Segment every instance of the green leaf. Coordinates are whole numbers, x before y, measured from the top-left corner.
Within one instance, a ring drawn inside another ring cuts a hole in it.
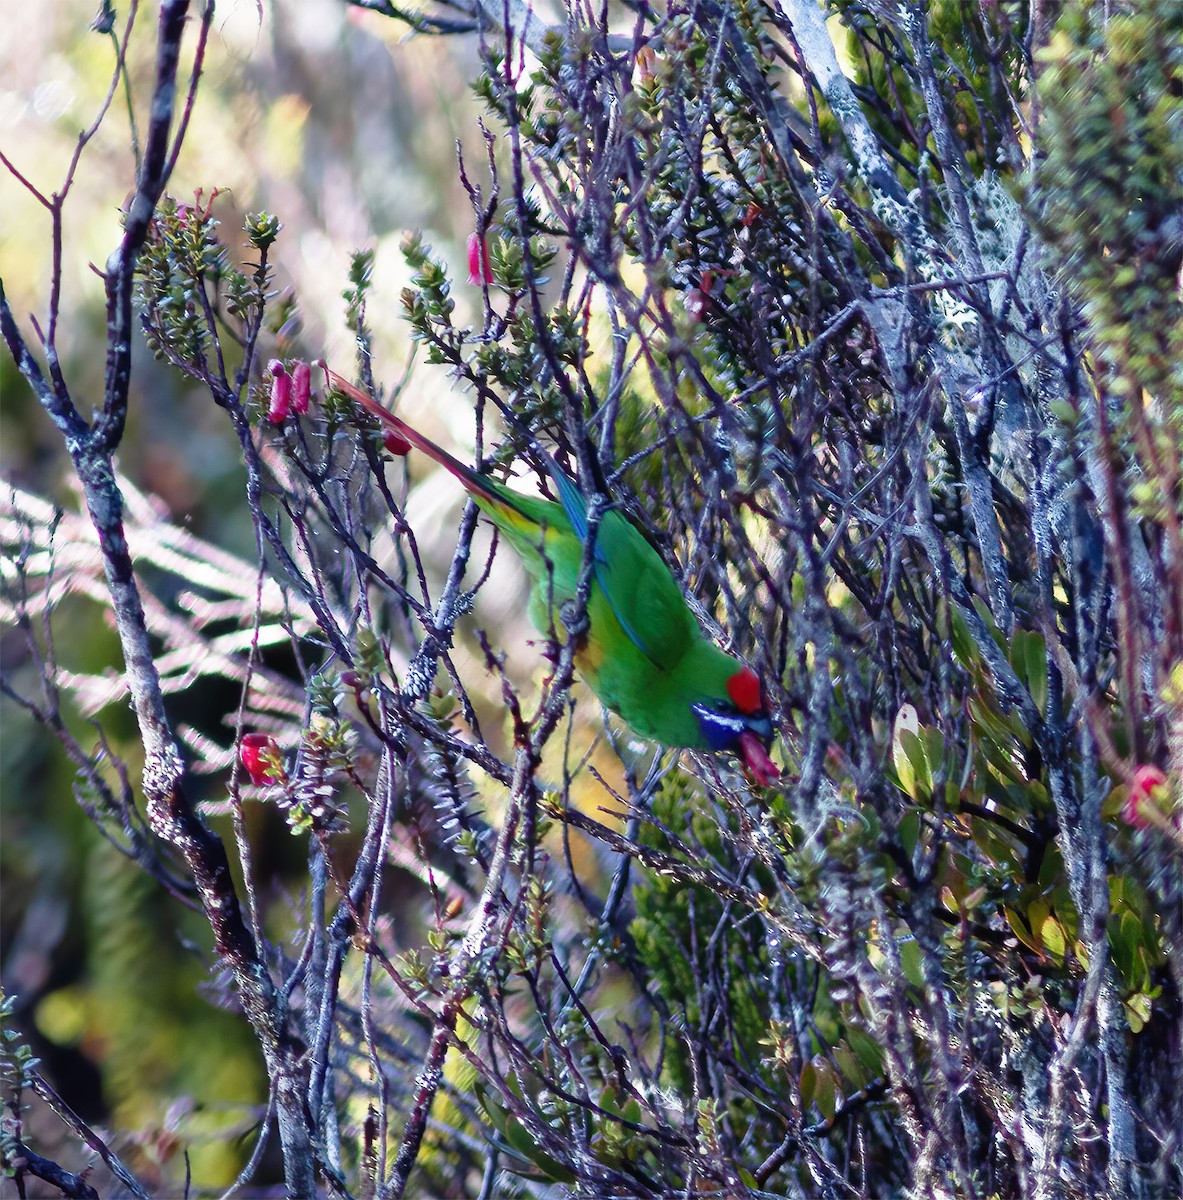
[[[515,1117],[510,1115],[506,1123],[505,1138],[511,1150],[538,1169],[543,1177],[557,1182],[571,1184],[576,1181],[577,1176],[564,1165],[560,1163],[542,1150],[533,1134]]]
[[[807,1110],[812,1103],[816,1094],[818,1079],[817,1070],[812,1060],[805,1063],[800,1074],[799,1085],[801,1107]]]
[[[881,1044],[860,1027],[848,1025],[846,1029],[846,1039],[869,1077],[879,1075],[883,1069],[884,1050]]]
[[[1054,916],[1047,916],[1040,926],[1040,934],[1043,945],[1048,954],[1059,962],[1063,962],[1066,946],[1066,938],[1062,928]]]
[[[968,669],[978,666],[981,660],[981,656],[961,610],[954,605],[952,609],[951,634],[952,650],[955,658],[962,666]]]
[[[997,827],[991,822],[979,817],[972,817],[970,825],[972,839],[985,856],[994,864],[1007,870],[1014,870],[1018,855],[1014,846],[999,834]]]
[[[901,817],[899,825],[899,835],[902,847],[910,859],[914,856],[919,836],[921,815],[917,809],[911,809]]]
[[[1043,637],[1034,631],[1028,631],[1024,644],[1025,673],[1028,686],[1033,700],[1041,714],[1046,715],[1046,710],[1048,695],[1048,670],[1046,646]]]
[[[853,1084],[856,1089],[863,1087],[868,1081],[867,1074],[858,1058],[848,1045],[841,1043],[833,1048],[834,1057],[838,1064],[844,1076]]]
[[[1029,948],[1038,953],[1043,953],[1038,937],[1034,935],[1014,908],[1004,905],[1004,913],[1010,927],[1018,939]]]
[[[642,1117],[641,1107],[636,1098],[631,1096],[624,1097],[615,1086],[608,1085],[602,1091],[599,1098],[599,1106],[609,1113],[635,1124],[640,1124]]]
[[[1062,855],[1058,846],[1053,842],[1045,848],[1039,872],[1038,881],[1040,887],[1046,889],[1064,879],[1064,868]],[[1057,902],[1056,908],[1060,907]]]
[[[1137,956],[1139,950],[1144,948],[1145,942],[1143,925],[1138,915],[1127,909],[1121,913],[1111,937],[1115,959],[1123,975],[1131,985],[1136,986]]]
[[[940,729],[934,726],[929,726],[922,730],[922,741],[928,773],[931,781],[935,779],[944,763],[945,755],[945,741],[944,736]]]
[[[499,1105],[490,1099],[484,1087],[479,1082],[474,1084],[473,1091],[480,1106],[494,1128],[502,1137],[506,1137],[507,1114]]]
[[[984,755],[989,763],[1010,782],[1022,784],[1026,782],[1025,776],[1019,765],[1022,761],[1021,738],[1003,717],[977,699],[970,699],[969,704],[970,715]]]
[[[834,1116],[840,1096],[834,1072],[828,1061],[816,1055],[814,1061],[817,1081],[815,1101],[821,1114],[828,1119]]]
[[[1001,650],[1005,652],[1007,648],[1005,636],[998,626],[986,602],[979,597],[974,597],[973,602],[973,608],[984,623],[989,634]]]
[[[914,937],[907,937],[900,942],[899,952],[902,971],[907,981],[917,988],[923,988],[925,984],[923,969],[923,952],[921,947]]]
[[[913,765],[903,746],[902,735],[905,731],[900,731],[893,737],[893,762],[897,778],[902,790],[913,799],[917,798],[916,775]],[[909,735],[914,739],[914,735]]]
[[[1047,899],[1040,895],[1035,897],[1027,906],[1024,915],[1026,924],[1036,939],[1040,939],[1043,924],[1050,914],[1051,906]]]
[[[904,791],[914,799],[919,800],[929,798],[932,788],[932,777],[927,758],[927,748],[921,737],[907,729],[897,731],[893,747],[893,760]]]
[[[1144,993],[1138,993],[1123,1001],[1127,1022],[1132,1032],[1137,1033],[1141,1032],[1150,1019],[1153,1007],[1151,997]]]

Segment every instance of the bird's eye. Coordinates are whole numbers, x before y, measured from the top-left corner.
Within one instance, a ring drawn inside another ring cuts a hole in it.
[[[715,711],[703,704],[693,704],[692,708],[705,738],[710,748],[715,751],[730,749],[747,727],[745,719],[737,714],[726,714]]]

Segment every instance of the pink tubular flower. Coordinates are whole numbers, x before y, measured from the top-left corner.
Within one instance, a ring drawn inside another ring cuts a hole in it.
[[[272,384],[267,418],[274,424],[282,424],[288,417],[291,405],[292,380],[280,359],[272,359],[267,366],[272,376]]]
[[[242,736],[239,746],[239,760],[254,786],[262,786],[266,784],[282,782],[287,777],[283,767],[281,752],[276,740],[269,735],[260,733],[247,733]]]
[[[303,414],[308,411],[311,395],[311,367],[307,362],[299,361],[294,364],[292,370],[292,390],[291,403],[293,411],[298,414]]]
[[[1154,765],[1144,764],[1137,768],[1128,792],[1123,810],[1123,819],[1134,828],[1145,829],[1158,824],[1154,817],[1162,815],[1155,793],[1158,788],[1165,788],[1167,780],[1163,771]]]
[[[469,235],[467,240],[468,278],[470,285],[478,287],[494,283],[490,262],[488,249],[483,235],[475,233]]]

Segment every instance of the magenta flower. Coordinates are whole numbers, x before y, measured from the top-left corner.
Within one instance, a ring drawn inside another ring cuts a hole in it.
[[[295,363],[292,369],[292,388],[291,405],[295,413],[303,414],[308,411],[311,395],[311,366],[306,362],[300,361]]]
[[[280,359],[274,359],[267,365],[272,377],[270,401],[267,417],[273,424],[282,424],[288,417],[291,405],[292,380]]]
[[[494,282],[487,245],[484,236],[473,233],[468,236],[467,247],[469,282],[472,286],[479,287],[492,284]]]
[[[269,735],[260,733],[247,733],[242,736],[239,746],[239,760],[254,786],[261,786],[265,784],[282,782],[286,776],[282,761],[281,751],[275,739]]]
[[[1136,769],[1133,781],[1130,786],[1123,809],[1123,819],[1130,825],[1138,829],[1146,829],[1159,823],[1155,819],[1156,815],[1161,817],[1161,810],[1155,794],[1157,789],[1166,787],[1167,779],[1162,770],[1153,765],[1143,764]]]

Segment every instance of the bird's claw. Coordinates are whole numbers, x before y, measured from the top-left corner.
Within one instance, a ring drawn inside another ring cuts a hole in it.
[[[589,627],[589,622],[586,611],[586,606],[581,606],[574,600],[563,603],[560,609],[560,617],[569,635],[573,637],[578,637],[587,632]]]

